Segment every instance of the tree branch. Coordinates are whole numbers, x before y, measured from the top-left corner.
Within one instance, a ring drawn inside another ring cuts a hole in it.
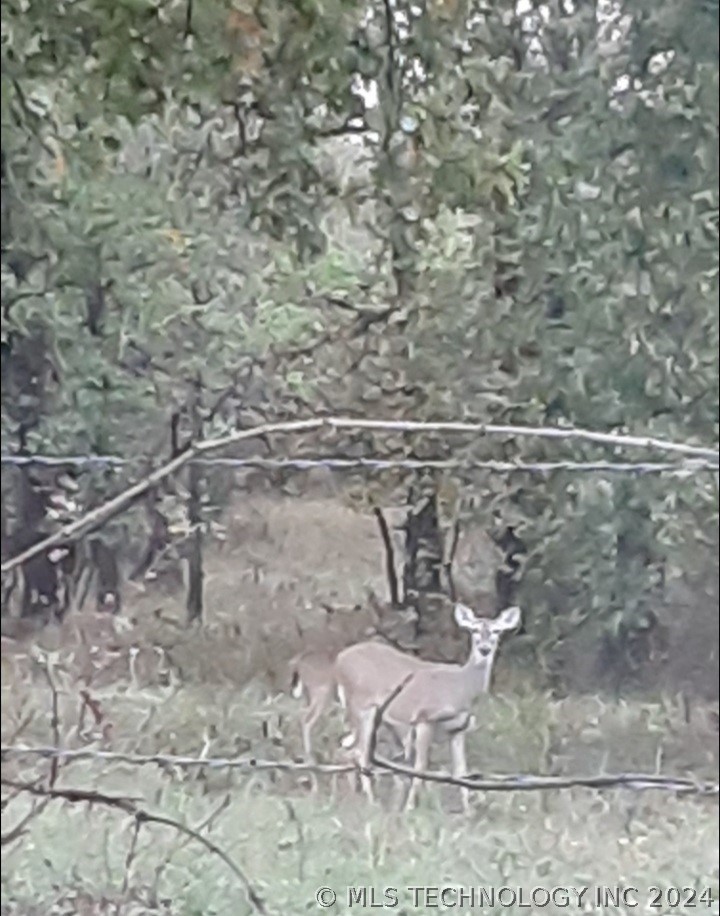
[[[137,830],[144,823],[153,823],[171,828],[196,841],[222,860],[239,880],[243,886],[248,899],[255,910],[264,916],[268,912],[262,899],[240,867],[236,864],[222,848],[201,834],[181,822],[167,816],[148,812],[137,805],[135,799],[89,790],[69,788],[45,788],[29,783],[24,783],[2,779],[2,785],[48,800],[63,800],[73,804],[78,803],[98,804],[117,809],[134,816]]]
[[[371,764],[380,769],[367,771],[373,775],[389,775],[393,773],[412,776],[429,781],[461,786],[480,791],[544,791],[580,787],[595,789],[623,787],[633,790],[655,789],[690,795],[695,794],[714,796],[720,794],[720,785],[716,782],[684,777],[666,776],[655,773],[628,773],[581,776],[552,776],[524,774],[455,777],[439,771],[421,771],[371,755]],[[4,745],[0,748],[0,756],[31,756],[50,757],[55,755],[67,760],[119,761],[135,766],[152,765],[170,768],[191,769],[228,769],[252,772],[279,770],[290,772],[312,772],[329,775],[351,772],[357,769],[356,764],[312,764],[286,760],[265,760],[252,757],[217,758],[160,754],[146,755],[95,750],[87,748],[71,749],[48,747],[15,747]],[[413,675],[408,675],[375,710],[375,723],[381,723],[385,710],[410,680]],[[94,801],[94,793],[81,790],[50,790],[37,786],[36,795],[56,797],[52,793],[74,792],[76,801]],[[23,791],[27,785],[4,780],[3,785]]]
[[[392,606],[395,608],[401,607],[397,576],[395,568],[394,555],[393,547],[388,525],[380,507],[373,507],[373,513],[377,520],[385,551],[385,565]]]
[[[715,449],[668,441],[657,438],[605,433],[573,428],[516,426],[466,422],[435,422],[358,419],[347,417],[314,417],[309,419],[264,424],[250,429],[236,431],[225,436],[197,443],[112,499],[71,523],[62,527],[58,531],[2,564],[0,572],[4,574],[57,544],[91,532],[121,512],[150,489],[176,472],[192,459],[241,441],[270,434],[315,431],[323,428],[335,430],[362,430],[429,433],[461,434],[535,437],[548,439],[585,441],[617,447],[649,448],[720,461],[720,453]]]

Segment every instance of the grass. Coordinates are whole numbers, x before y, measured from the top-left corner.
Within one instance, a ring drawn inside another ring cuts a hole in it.
[[[365,902],[380,902],[385,888],[397,888],[397,913],[417,913],[429,908],[406,889],[412,886],[510,888],[590,887],[585,903],[594,901],[597,887],[637,887],[639,907],[611,907],[603,912],[658,913],[650,904],[649,887],[709,887],[718,900],[718,816],[716,800],[680,798],[657,792],[571,790],[551,793],[501,793],[479,796],[469,819],[457,813],[453,789],[427,788],[416,811],[402,815],[353,795],[342,779],[323,778],[315,795],[301,774],[207,772],[200,775],[83,761],[62,766],[57,784],[139,797],[142,808],[197,826],[209,821],[203,832],[243,867],[273,913],[320,913],[314,894],[323,885],[339,894],[332,913],[356,912],[360,903],[349,904],[347,888],[367,888]],[[221,859],[169,828],[143,825],[133,852],[133,818],[103,807],[51,802],[3,856],[3,914],[112,913],[233,914],[251,912],[241,885]],[[608,702],[592,696],[556,700],[517,683],[510,691],[486,701],[477,711],[480,725],[471,735],[468,756],[487,772],[543,772],[654,771],[660,761],[665,772],[712,778],[718,769],[712,721],[697,709],[692,723],[685,722],[679,702]],[[215,756],[246,752],[281,759],[299,755],[295,701],[282,694],[271,695],[259,680],[244,687],[193,684],[140,686],[123,679],[93,691],[112,723],[112,749],[143,753],[176,751],[198,753],[207,735]],[[16,681],[4,683],[3,740],[33,712],[19,739],[26,743],[49,743],[49,687],[37,669],[19,696]],[[57,673],[62,741],[76,746],[77,696],[70,670],[60,657]],[[48,763],[10,760],[3,765],[4,776],[25,780],[47,775]],[[30,800],[19,795],[4,810],[5,833],[27,813]],[[332,714],[319,741],[326,756],[339,736],[340,721]],[[507,889],[505,913],[528,913]],[[100,741],[101,727],[85,740]],[[569,911],[549,905],[542,912]],[[434,763],[445,763],[440,747]],[[700,911],[717,913],[717,903]],[[472,912],[492,912],[481,905]]]
[[[351,792],[344,778],[322,777],[316,793],[298,772],[181,772],[147,766],[81,761],[61,765],[56,785],[133,796],[144,810],[171,817],[197,829],[243,868],[273,914],[321,913],[315,894],[322,885],[338,893],[332,914],[376,911],[386,888],[397,888],[395,913],[413,915],[441,909],[406,890],[410,886],[512,889],[590,887],[581,905],[528,907],[506,895],[500,905],[452,906],[450,912],[654,914],[718,912],[718,799],[680,797],[658,792],[571,790],[476,794],[471,816],[458,815],[458,793],[448,787],[426,787],[416,811],[400,814]],[[2,645],[2,743],[103,747],[132,753],[251,754],[259,758],[300,758],[298,704],[287,695],[287,661],[302,645],[338,635],[346,643],[360,638],[372,620],[352,608],[364,601],[366,586],[383,589],[381,558],[374,521],[326,501],[267,501],[243,509],[222,553],[207,557],[207,623],[197,632],[178,625],[183,606],[157,591],[128,596],[122,627],[112,619],[78,618],[41,636],[58,696],[57,736],[52,723],[51,691],[42,661],[33,661],[34,648]],[[251,911],[241,883],[222,859],[169,827],[143,823],[136,837],[133,815],[103,806],[52,801],[26,825],[25,833],[2,847],[2,916],[145,916],[240,916]],[[500,657],[493,695],[476,704],[477,727],[468,738],[468,761],[484,773],[583,774],[642,771],[718,780],[717,708],[696,700],[689,722],[681,699],[671,695],[618,699],[583,694],[555,699],[530,680],[527,667],[512,669],[509,653]],[[651,887],[711,889],[715,903],[693,907],[652,906]],[[5,779],[48,782],[49,762],[8,757],[1,768]],[[3,836],[7,836],[31,809],[33,799],[4,789]],[[332,712],[315,740],[320,757],[331,760],[342,730],[338,713]],[[638,888],[622,906],[597,907],[595,888]],[[446,766],[445,750],[434,748],[433,766]],[[80,702],[84,688],[101,720]]]

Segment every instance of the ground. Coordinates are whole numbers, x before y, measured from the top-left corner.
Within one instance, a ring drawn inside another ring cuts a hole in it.
[[[87,759],[61,765],[54,785],[132,797],[145,812],[164,815],[197,829],[242,868],[272,914],[319,913],[318,888],[332,888],[338,899],[326,912],[372,911],[383,899],[393,913],[416,914],[435,910],[433,891],[409,891],[409,886],[475,889],[475,908],[452,905],[451,912],[718,913],[718,799],[616,789],[478,794],[470,817],[461,815],[454,789],[427,787],[415,812],[399,814],[384,803],[372,806],[349,788],[345,777],[322,776],[315,788],[301,772],[184,771]],[[375,623],[367,590],[383,595],[382,553],[373,519],[325,498],[299,502],[256,497],[234,512],[223,548],[209,551],[205,626],[189,633],[182,625],[182,601],[152,588],[129,595],[121,621],[82,615],[42,635],[40,655],[28,645],[3,640],[3,744],[86,746],[126,753],[175,753],[216,757],[246,754],[260,759],[299,760],[298,702],[288,695],[288,660],[303,646],[357,640]],[[32,798],[6,789],[3,827],[2,914],[8,914],[230,914],[252,912],[242,880],[225,861],[173,827],[143,822],[136,835],[133,815],[105,806],[50,801],[14,840],[12,832],[31,808]],[[477,724],[468,741],[469,766],[485,773],[589,774],[644,771],[718,780],[717,708],[698,700],[690,708],[676,695],[615,698],[578,694],[558,700],[542,689],[537,678],[507,652],[499,657],[493,696],[477,706]],[[3,779],[48,783],[49,762],[11,757],[3,761]],[[319,729],[319,755],[332,760],[342,726],[335,710]],[[562,892],[555,891],[555,905],[542,906],[544,890],[589,887],[581,902],[564,906]],[[596,896],[602,887],[625,890],[625,904],[599,907]],[[520,888],[540,894],[532,910],[517,896]],[[493,909],[477,888],[505,893]],[[437,747],[432,764],[446,766],[445,749]],[[680,888],[680,906],[672,908],[674,887]],[[53,693],[57,698],[57,722],[53,721]]]

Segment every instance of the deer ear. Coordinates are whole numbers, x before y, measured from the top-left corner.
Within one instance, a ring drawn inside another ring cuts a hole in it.
[[[454,610],[454,614],[456,622],[461,628],[469,629],[473,629],[477,621],[477,619],[473,611],[468,607],[460,603],[456,603]]]
[[[520,625],[522,617],[521,609],[517,606],[513,606],[502,611],[494,621],[496,628],[502,630],[515,629]]]

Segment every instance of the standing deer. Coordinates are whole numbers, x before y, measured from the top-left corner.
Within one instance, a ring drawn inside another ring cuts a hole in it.
[[[456,604],[454,613],[456,624],[471,633],[471,645],[468,659],[464,665],[425,661],[378,642],[363,642],[346,648],[321,670],[313,666],[310,683],[305,684],[309,703],[302,722],[315,724],[336,689],[348,716],[352,734],[342,743],[354,746],[356,760],[361,768],[369,768],[372,736],[376,713],[399,687],[399,692],[384,708],[382,722],[390,726],[403,743],[407,760],[411,761],[414,752],[414,767],[419,770],[427,769],[431,743],[437,732],[449,739],[453,776],[466,774],[465,735],[471,720],[471,707],[476,698],[489,690],[493,665],[502,632],[518,628],[522,613],[518,607],[507,608],[495,618],[478,617],[466,605]],[[406,802],[408,808],[416,802],[417,780],[412,779]],[[369,798],[373,798],[372,785],[368,775],[362,774],[363,787]],[[469,790],[461,788],[463,808],[469,810]],[[303,676],[297,671],[299,685]]]

